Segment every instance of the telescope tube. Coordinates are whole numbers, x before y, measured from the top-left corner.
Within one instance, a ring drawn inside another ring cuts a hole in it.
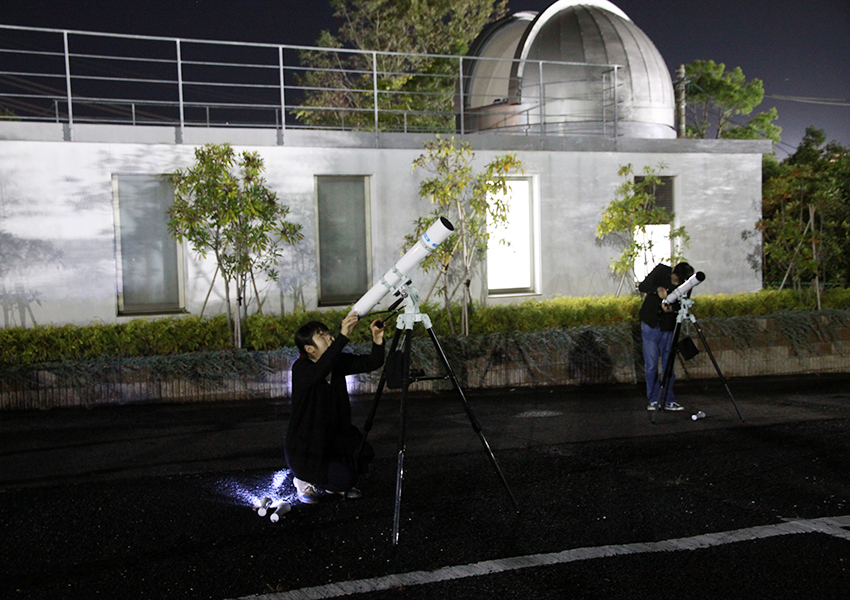
[[[672,304],[684,297],[696,286],[705,280],[705,274],[701,271],[696,273],[686,281],[668,294],[666,298],[661,302],[664,304]]]
[[[446,239],[454,229],[453,224],[444,217],[441,217],[431,225],[410,250],[395,263],[391,269],[386,272],[382,278],[355,303],[349,314],[356,313],[360,316],[367,314],[388,293],[402,281],[414,268]]]

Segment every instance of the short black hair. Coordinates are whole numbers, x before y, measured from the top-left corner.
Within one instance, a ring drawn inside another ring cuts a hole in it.
[[[680,284],[683,283],[693,275],[695,271],[693,267],[689,263],[685,262],[680,262],[674,267],[672,271],[679,279]]]
[[[314,337],[315,334],[329,332],[328,328],[324,323],[317,321],[310,321],[299,328],[294,335],[294,341],[301,354],[305,354],[305,345],[315,346]]]

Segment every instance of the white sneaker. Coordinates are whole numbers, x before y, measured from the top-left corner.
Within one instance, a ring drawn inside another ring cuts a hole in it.
[[[341,492],[341,495],[346,499],[357,499],[362,498],[362,493],[357,487],[353,487],[346,492]]]
[[[316,487],[309,483],[299,479],[297,477],[293,479],[295,485],[299,502],[307,504],[317,504],[320,500],[320,492]]]

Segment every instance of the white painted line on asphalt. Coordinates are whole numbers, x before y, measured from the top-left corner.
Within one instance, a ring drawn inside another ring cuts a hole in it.
[[[841,528],[850,526],[850,515],[814,519],[788,521],[774,525],[761,526],[656,542],[638,543],[574,549],[556,553],[540,554],[485,561],[461,566],[446,567],[432,571],[418,571],[367,579],[343,582],[283,592],[243,597],[239,600],[319,600],[355,594],[382,591],[396,588],[455,580],[533,567],[548,566],[592,559],[623,555],[703,549],[727,544],[792,534],[821,533],[850,540],[850,532]]]

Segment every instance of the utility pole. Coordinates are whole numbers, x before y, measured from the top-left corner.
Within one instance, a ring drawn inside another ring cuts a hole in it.
[[[676,116],[677,138],[687,138],[686,125],[686,80],[685,67],[682,63],[677,70],[676,93]]]

